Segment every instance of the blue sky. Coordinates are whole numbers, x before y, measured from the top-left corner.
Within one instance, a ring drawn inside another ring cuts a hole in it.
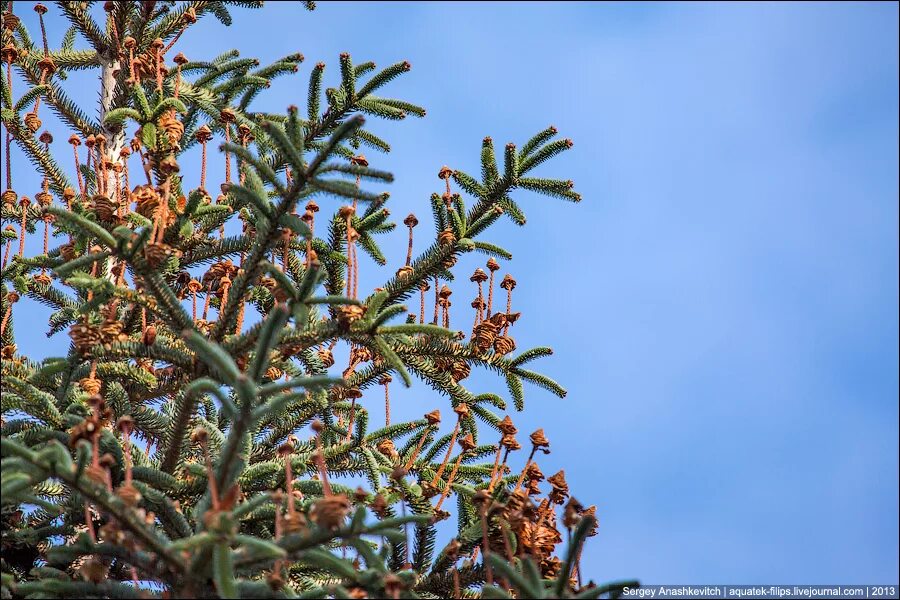
[[[595,580],[637,577],[647,583],[897,583],[898,577],[898,6],[894,3],[798,4],[324,3],[311,15],[294,3],[271,3],[262,11],[234,11],[240,22],[229,30],[210,20],[178,46],[191,58],[210,57],[233,46],[266,61],[296,50],[307,56],[298,76],[277,82],[260,100],[274,110],[305,102],[309,67],[324,60],[335,77],[339,52],[383,65],[407,58],[414,69],[390,88],[395,95],[427,106],[426,119],[374,126],[394,144],[392,154],[369,161],[396,174],[390,207],[399,218],[411,210],[426,218],[428,194],[440,189],[436,174],[442,164],[477,174],[481,137],[519,143],[551,123],[576,143],[572,151],[542,168],[541,174],[574,179],[585,201],[573,205],[524,193],[517,195],[530,221],[522,230],[506,222],[490,235],[515,255],[504,267],[518,279],[513,305],[525,315],[514,331],[519,348],[551,344],[557,353],[538,365],[570,390],[564,401],[535,388],[527,390],[525,414],[512,416],[523,432],[543,425],[554,450],[540,465],[548,475],[564,465],[574,494],[585,504],[597,504],[601,531],[584,552],[584,571]],[[420,387],[396,399],[399,416],[415,417],[444,403]],[[32,355],[62,354],[66,339],[48,343],[36,334],[19,345]],[[378,285],[386,275],[364,261],[361,287]],[[478,391],[504,391],[503,382],[487,375],[472,378]],[[405,242],[400,234],[386,247],[395,269],[403,259]],[[469,320],[466,286],[459,284],[458,318]],[[466,256],[460,274],[482,261]],[[29,309],[36,322],[46,319],[45,310]]]

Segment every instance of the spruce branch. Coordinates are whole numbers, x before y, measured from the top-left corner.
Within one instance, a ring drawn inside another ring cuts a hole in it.
[[[2,122],[30,161],[38,170],[49,178],[50,190],[62,197],[63,191],[71,185],[65,174],[50,154],[45,151],[24,125],[12,111],[2,110]]]
[[[101,55],[106,53],[111,42],[109,38],[94,21],[89,14],[87,4],[79,2],[57,1],[56,4],[72,25],[91,45],[96,52]]]
[[[143,523],[137,520],[136,515],[125,506],[122,501],[101,487],[79,476],[73,469],[68,454],[62,446],[50,447],[51,452],[44,451],[39,454],[5,437],[0,441],[3,457],[16,456],[37,469],[43,477],[55,477],[78,491],[81,495],[100,506],[134,534],[139,541],[150,549],[176,573],[183,572],[184,565],[175,555],[170,552],[163,540]]]
[[[29,52],[14,64],[28,85],[16,101],[3,81],[4,120],[47,178],[47,187],[60,196],[67,182],[43,140],[39,145],[18,114],[42,100],[84,139],[73,138],[81,191],[32,203],[3,202],[4,246],[45,230],[44,254],[12,256],[2,270],[3,464],[4,542],[57,539],[47,565],[25,558],[26,569],[4,570],[3,594],[134,596],[131,580],[149,581],[163,593],[188,595],[430,597],[468,593],[587,597],[596,589],[574,584],[581,542],[592,528],[592,511],[570,502],[563,516],[578,541],[557,563],[552,543],[528,545],[523,522],[539,528],[541,539],[555,539],[558,508],[569,495],[562,473],[548,479],[554,490],[539,506],[518,495],[528,474],[528,495],[540,494],[535,452],[548,443],[538,430],[524,472],[506,461],[516,443],[506,405],[522,410],[525,381],[563,397],[564,389],[530,364],[552,352],[543,346],[517,353],[508,328],[519,316],[508,294],[504,311],[492,276],[486,293],[476,271],[480,302],[471,337],[456,308],[451,330],[449,294],[461,279],[453,265],[467,251],[511,258],[487,232],[504,213],[521,225],[526,217],[514,198],[519,188],[566,200],[580,200],[570,181],[536,176],[530,172],[572,145],[550,128],[520,146],[482,141],[480,177],[443,167],[445,193],[430,196],[434,231],[410,216],[407,261],[381,289],[360,293],[356,285],[362,252],[381,265],[389,263],[380,236],[394,230],[388,194],[369,190],[368,182],[392,182],[393,174],[359,154],[361,148],[390,151],[388,142],[364,128],[364,114],[395,120],[426,113],[415,103],[379,95],[388,84],[411,68],[406,60],[382,67],[341,54],[337,86],[323,90],[324,63],[311,67],[306,112],[257,110],[253,105],[273,79],[296,72],[303,56],[292,52],[265,65],[232,51],[169,65],[169,51],[206,14],[230,25],[232,9],[261,2],[107,2],[105,28],[93,20],[90,3],[60,3],[72,25],[50,57],[61,70],[95,70],[100,88],[99,118],[87,114],[62,91],[63,71],[48,79],[28,30],[17,23],[15,41]],[[15,343],[24,330],[17,301],[35,301],[52,308],[51,332],[68,328],[72,343],[65,358],[37,362],[20,355]],[[452,433],[442,433],[438,409],[408,422],[391,417],[392,396],[414,379],[451,414]],[[194,177],[183,158],[193,144],[203,144],[203,169],[217,146],[231,161],[221,195],[188,187]],[[512,401],[464,381],[479,366],[505,381]],[[455,546],[436,552],[445,507],[455,504]],[[74,567],[97,563],[108,581],[76,581]],[[458,566],[459,555],[478,548],[485,559]],[[29,506],[20,523],[9,520],[7,508]],[[426,285],[434,292],[435,321],[429,315]],[[347,478],[363,478],[370,487],[352,490]],[[79,33],[95,49],[74,50]],[[516,282],[507,276],[497,285],[510,294]],[[69,240],[51,250],[51,237]],[[118,526],[127,543],[113,542]],[[383,393],[385,421],[377,414]]]

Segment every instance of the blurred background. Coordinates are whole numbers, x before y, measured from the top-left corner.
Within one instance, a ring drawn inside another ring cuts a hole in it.
[[[385,94],[420,103],[429,110],[426,119],[372,124],[394,147],[388,156],[367,152],[371,166],[395,172],[389,206],[398,223],[410,210],[429,223],[428,195],[442,189],[436,173],[443,164],[478,174],[481,137],[520,144],[551,123],[576,143],[571,151],[541,167],[540,175],[574,180],[585,200],[577,205],[520,192],[514,196],[529,217],[524,229],[504,220],[486,237],[514,253],[501,267],[519,280],[512,305],[524,315],[512,332],[520,349],[549,344],[557,352],[534,367],[560,381],[570,393],[563,401],[536,387],[526,389],[526,412],[511,415],[523,434],[543,426],[554,453],[538,461],[546,475],[564,467],[573,493],[584,504],[597,504],[601,530],[584,551],[583,571],[595,581],[636,577],[647,583],[885,584],[898,582],[898,5],[894,3],[362,3],[322,2],[313,14],[293,2],[271,2],[261,11],[234,9],[231,29],[208,18],[175,46],[193,60],[210,59],[233,46],[265,63],[297,50],[307,57],[297,76],[278,80],[254,107],[282,111],[289,104],[305,105],[308,71],[318,60],[328,63],[329,85],[337,83],[339,52],[383,66],[407,58],[414,69],[386,88]],[[15,308],[20,351],[35,358],[66,355],[66,333],[48,340],[41,334],[50,311],[25,301]],[[405,258],[405,235],[400,230],[383,242],[389,269],[362,259],[361,289],[381,285]],[[414,418],[447,402],[422,385],[394,395],[395,418]],[[465,329],[475,291],[465,276],[486,257],[469,255],[460,261],[453,319]],[[40,179],[15,150],[16,189],[32,196]],[[76,74],[66,88],[87,107],[96,106],[96,85]],[[506,394],[503,380],[486,373],[472,377],[471,390]],[[67,135],[44,108],[41,115],[64,159]],[[51,45],[58,46],[65,26],[53,9],[47,18]],[[16,11],[36,33],[36,16],[23,6]]]

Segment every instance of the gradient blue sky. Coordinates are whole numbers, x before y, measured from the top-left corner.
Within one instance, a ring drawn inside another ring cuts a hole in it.
[[[427,119],[375,126],[395,147],[388,157],[369,156],[374,166],[395,171],[391,212],[428,214],[427,196],[438,189],[437,170],[443,164],[477,173],[481,137],[520,143],[551,122],[575,141],[574,150],[542,168],[542,174],[574,179],[585,199],[579,206],[519,193],[530,223],[523,229],[504,223],[492,236],[515,254],[506,268],[520,281],[513,304],[525,314],[515,333],[520,348],[548,344],[557,352],[539,366],[571,392],[564,401],[530,387],[524,415],[513,416],[522,431],[544,426],[555,452],[540,462],[545,474],[565,466],[573,492],[583,503],[597,503],[601,532],[585,550],[585,572],[597,580],[637,577],[647,583],[894,583],[898,582],[898,9],[897,3],[816,4],[324,3],[311,15],[294,3],[278,2],[261,11],[234,11],[243,20],[229,31],[211,20],[178,45],[190,58],[205,59],[233,46],[266,61],[299,49],[307,58],[298,77],[277,82],[261,101],[273,110],[304,103],[309,67],[326,60],[334,77],[340,51],[383,65],[408,58],[414,69],[390,90],[428,107]],[[418,386],[395,410],[412,418],[443,403]],[[22,350],[39,356],[64,353],[64,338],[50,344],[37,334],[21,343]],[[398,235],[387,248],[395,268],[402,260],[405,241]],[[503,391],[502,381],[487,376],[473,378],[481,391]],[[363,263],[363,288],[385,277]],[[471,292],[459,283],[458,318]],[[28,309],[41,324],[47,311]],[[466,257],[464,271],[482,261]]]

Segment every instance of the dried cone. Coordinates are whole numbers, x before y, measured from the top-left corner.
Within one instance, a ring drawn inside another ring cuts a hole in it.
[[[525,477],[530,481],[539,482],[543,480],[544,476],[539,466],[535,462],[531,462],[525,469]]]
[[[398,465],[394,466],[389,476],[393,480],[398,482],[404,479],[409,472],[403,467]]]
[[[438,237],[438,241],[441,246],[452,246],[456,241],[456,237],[453,231],[449,229],[446,229],[441,232]]]
[[[156,189],[151,185],[140,185],[135,187],[130,197],[135,201],[136,205],[135,211],[139,214],[151,220],[160,202],[160,198]]]
[[[513,434],[504,434],[501,438],[500,444],[505,447],[511,451],[520,450],[521,446]]]
[[[236,116],[235,112],[230,108],[226,107],[220,111],[220,120],[224,123],[229,124],[235,122]]]
[[[221,279],[222,278],[228,276],[236,269],[230,260],[225,260],[214,263],[203,276],[203,280],[207,285],[212,283],[215,288]]]
[[[166,135],[169,141],[172,145],[177,147],[184,133],[184,126],[178,119],[174,110],[165,113],[159,120],[159,126]]]
[[[355,214],[355,208],[350,205],[344,205],[339,208],[338,214],[343,221],[351,217]]]
[[[241,123],[238,128],[239,138],[243,141],[241,142],[245,144],[253,141],[254,137],[252,134],[252,131],[249,125]]]
[[[305,516],[302,512],[294,511],[295,512],[285,514],[282,518],[282,526],[284,533],[288,535],[300,533],[307,529],[307,521]]]
[[[37,65],[42,71],[46,71],[47,74],[51,74],[55,72],[57,67],[52,57],[48,56],[44,56],[38,61]]]
[[[489,349],[493,346],[501,327],[497,325],[491,320],[487,320],[480,323],[473,328],[472,341],[478,349],[485,351]]]
[[[177,174],[180,170],[180,166],[174,156],[169,155],[162,159],[159,163],[159,169],[162,174],[166,176]]]
[[[550,444],[548,439],[546,437],[542,428],[540,428],[531,434],[530,437],[531,442],[535,447],[539,448],[543,447],[545,448],[549,448]]]
[[[365,315],[366,307],[358,305],[349,304],[338,306],[335,310],[338,322],[344,329],[349,328],[352,323],[360,319]]]
[[[112,221],[116,217],[119,206],[117,201],[101,194],[97,194],[92,197],[91,206],[94,213],[101,221]]]
[[[577,525],[580,522],[582,513],[585,508],[573,497],[571,497],[565,507],[563,514],[563,524],[567,529],[571,529]]]
[[[546,556],[553,552],[558,542],[556,540],[559,534],[553,530],[539,523],[526,521],[522,526],[521,533],[519,537],[520,542],[527,553],[538,556]]]
[[[393,441],[389,439],[383,439],[378,443],[376,447],[378,451],[389,458],[393,461],[397,461],[399,458],[399,454],[396,450]]]
[[[35,199],[38,201],[39,205],[45,208],[52,204],[53,196],[48,192],[41,191],[35,194]]]
[[[10,44],[6,44],[0,51],[0,58],[3,62],[10,63],[14,63],[18,59],[19,53],[18,49],[14,45]]]
[[[150,267],[155,268],[163,264],[173,255],[180,255],[180,252],[167,244],[160,242],[149,242],[144,247],[145,259]]]
[[[519,489],[517,489],[512,491],[507,499],[506,506],[508,515],[517,512],[522,513],[522,516],[528,517],[532,516],[533,508],[533,504],[527,494]]]
[[[105,347],[114,342],[126,340],[127,336],[123,331],[124,325],[122,321],[116,320],[106,320],[100,327],[100,331],[102,342]]]
[[[323,364],[324,368],[330,368],[335,364],[335,360],[333,354],[330,350],[326,348],[322,348],[317,353],[319,358]]]
[[[513,352],[516,348],[515,342],[511,336],[498,336],[494,341],[493,346],[495,353],[502,356]]]
[[[451,376],[457,383],[467,378],[471,372],[471,367],[465,360],[461,359],[452,363],[451,370]]]
[[[469,410],[468,405],[462,402],[452,409],[458,415],[459,419],[463,419],[469,416]]]
[[[98,328],[92,325],[81,323],[75,323],[70,329],[69,334],[76,349],[80,354],[85,355],[95,346],[102,343],[102,337]]]
[[[506,415],[498,424],[498,428],[503,434],[508,435],[513,435],[519,431],[517,429],[514,425],[509,415]]]
[[[69,447],[74,448],[80,440],[85,440],[91,442],[94,434],[97,430],[98,426],[98,419],[92,416],[83,420],[69,430]]]
[[[153,364],[153,359],[142,358],[140,359],[136,359],[136,365],[143,370],[151,374],[155,374],[155,368]]]
[[[376,494],[369,506],[375,515],[383,518],[387,513],[388,504],[385,498],[382,494]]]
[[[591,529],[588,534],[589,538],[597,535],[597,531],[598,521],[596,517],[596,506],[592,505],[583,510],[581,514],[582,518],[588,518],[593,519],[594,525]]]
[[[546,480],[550,483],[552,487],[549,497],[551,503],[562,505],[568,496],[569,492],[569,488],[565,478],[564,470],[560,470],[560,471]]]
[[[354,492],[353,499],[354,503],[358,504],[365,504],[368,502],[369,494],[365,489],[360,486],[358,486]]]
[[[230,288],[233,279],[226,275],[221,277],[219,281],[219,285],[217,290],[217,294],[224,302],[225,296]],[[219,306],[224,309],[224,304]]]
[[[284,342],[281,346],[279,352],[282,358],[289,358],[298,355],[304,349],[304,345],[300,342]]]
[[[74,244],[72,242],[68,242],[59,246],[60,255],[64,260],[69,261],[73,260],[76,257]]]
[[[7,225],[4,229],[5,236],[4,234],[3,238],[9,242],[14,240],[18,240],[18,232],[16,228],[12,225]]]
[[[42,122],[38,116],[36,112],[30,112],[25,115],[24,120],[26,126],[32,134],[36,132],[41,128]]]
[[[92,396],[100,393],[102,385],[102,382],[98,379],[94,377],[88,377],[80,380],[79,385],[84,392]]]
[[[562,566],[560,559],[552,555],[551,557],[544,559],[541,563],[540,567],[542,576],[547,579],[557,579]]]
[[[2,21],[4,28],[9,31],[13,31],[17,29],[20,19],[10,11],[3,13]]]
[[[151,346],[155,344],[156,339],[157,335],[157,330],[155,325],[149,325],[144,331],[142,335],[142,343],[147,346]]]
[[[323,497],[314,503],[311,514],[312,520],[320,527],[329,530],[336,530],[343,524],[351,508],[351,504],[347,496],[340,494]]]
[[[368,347],[362,346],[355,346],[351,351],[350,355],[351,361],[359,363],[367,362],[372,360],[372,355],[371,351]]]
[[[195,138],[198,142],[202,143],[206,143],[213,139],[212,132],[208,126],[204,124],[200,127],[199,127],[195,133]]]

